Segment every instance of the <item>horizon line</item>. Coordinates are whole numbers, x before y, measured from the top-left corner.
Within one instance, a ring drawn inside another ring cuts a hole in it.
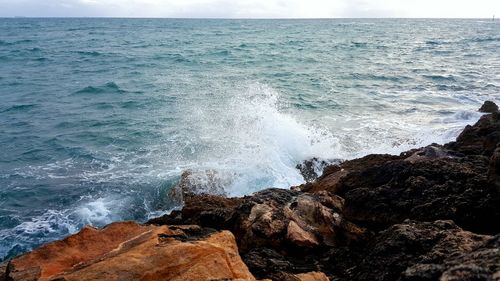
[[[146,17],[124,16],[126,17],[114,16],[0,16],[0,19],[23,19],[21,18],[30,19],[172,19],[195,20],[211,20],[215,19],[222,20],[323,20],[346,19],[472,19],[470,20],[479,19],[487,19],[491,20],[496,16],[492,14],[492,17]]]

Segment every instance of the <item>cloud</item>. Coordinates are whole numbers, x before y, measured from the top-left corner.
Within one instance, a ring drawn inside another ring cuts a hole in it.
[[[0,16],[98,16],[121,17],[199,17],[232,18],[318,18],[341,17],[490,17],[494,14],[500,14],[500,0],[490,0],[461,1],[453,0],[43,0],[0,0]]]

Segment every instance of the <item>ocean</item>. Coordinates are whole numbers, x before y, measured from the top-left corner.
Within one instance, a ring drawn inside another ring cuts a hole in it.
[[[500,99],[500,22],[488,20],[395,19],[271,20],[145,19],[20,19],[0,19],[0,259],[12,257],[40,245],[78,231],[84,225],[102,226],[117,220],[144,221],[179,207],[172,204],[167,195],[184,171],[214,175],[227,196],[240,196],[270,187],[286,188],[305,182],[295,165],[312,157],[327,159],[350,159],[370,153],[398,153],[410,148],[453,140],[465,125],[474,123],[480,116],[477,110],[483,101]]]

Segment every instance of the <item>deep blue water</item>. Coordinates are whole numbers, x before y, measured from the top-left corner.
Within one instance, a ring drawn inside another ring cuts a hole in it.
[[[347,159],[373,152],[397,153],[410,147],[453,140],[464,125],[475,122],[481,116],[475,111],[485,99],[500,99],[500,23],[485,20],[201,20],[145,19],[0,19],[0,258],[18,254],[42,243],[63,237],[86,224],[101,226],[116,220],[131,219],[142,221],[171,209],[166,193],[185,169],[200,173],[199,181],[203,182],[203,171],[215,171],[217,179],[228,195],[242,195],[267,187],[287,187],[303,181],[294,165],[312,156]]]

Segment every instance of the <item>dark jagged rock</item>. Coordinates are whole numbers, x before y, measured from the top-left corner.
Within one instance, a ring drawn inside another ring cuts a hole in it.
[[[449,159],[436,159],[412,163],[402,160],[389,162],[377,168],[373,168],[357,173],[352,173],[345,177],[340,185],[341,196],[345,198],[345,205],[344,216],[348,219],[364,226],[374,227],[380,229],[409,218],[425,221],[431,221],[439,219],[450,219],[466,229],[482,233],[497,233],[500,229],[500,225],[488,223],[492,221],[500,221],[500,198],[499,189],[488,180],[488,171],[489,159],[483,156],[469,156],[465,158]]]
[[[490,159],[489,173],[489,177],[490,181],[494,183],[498,189],[500,186],[500,147],[498,147],[494,152]]]
[[[339,163],[342,161],[338,159],[334,160],[325,160],[314,157],[308,160],[306,160],[296,166],[296,167],[300,172],[306,182],[312,182],[322,175],[324,168],[335,163]]]
[[[403,157],[385,154],[378,155],[377,153],[373,155],[368,155],[361,158],[343,162],[337,165],[332,165],[325,167],[322,175],[314,182],[304,184],[299,188],[303,191],[310,192],[326,190],[332,192],[338,192],[339,182],[343,177],[352,172],[361,171],[368,168],[376,167],[388,161],[400,159]]]
[[[402,153],[402,156],[410,155],[403,160],[414,163],[418,161],[423,161],[432,159],[443,158],[459,158],[464,156],[463,154],[456,152],[452,150],[446,149],[442,146],[437,144],[433,144],[420,149],[416,149]]]
[[[483,115],[477,123],[473,126],[468,125],[457,138],[455,142],[452,142],[445,145],[445,148],[469,155],[483,155],[490,156],[495,148],[496,144],[500,142],[500,112],[496,112],[491,114]]]
[[[499,236],[478,235],[461,229],[451,221],[420,222],[408,221],[401,224],[396,224],[381,232],[360,251],[355,253],[358,257],[338,257],[334,260],[341,263],[345,260],[350,261],[352,267],[343,273],[346,280],[372,280],[377,281],[396,280],[497,280],[500,273],[500,261]],[[353,253],[346,253],[347,256]]]
[[[480,106],[479,112],[488,113],[492,113],[498,111],[499,108],[498,107],[494,102],[490,101],[485,101],[481,107]]]

